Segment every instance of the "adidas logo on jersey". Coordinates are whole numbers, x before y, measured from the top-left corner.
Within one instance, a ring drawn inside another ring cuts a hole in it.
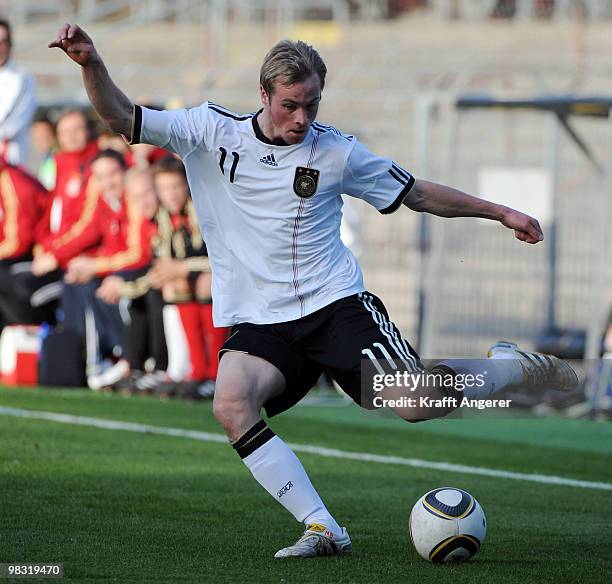
[[[276,167],[279,165],[278,164],[275,159],[274,154],[270,154],[260,158],[260,162],[267,165]]]

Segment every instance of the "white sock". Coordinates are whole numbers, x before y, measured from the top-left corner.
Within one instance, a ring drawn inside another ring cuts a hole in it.
[[[299,521],[307,525],[315,523],[323,525],[338,536],[342,530],[327,509],[313,486],[300,461],[290,448],[277,436],[262,421],[235,443],[234,447],[240,455],[251,450],[254,443],[263,435],[263,439],[273,436],[250,453],[243,457],[243,461],[252,473],[255,479]],[[259,427],[252,439],[242,440]]]
[[[519,359],[512,359],[506,356],[496,358],[464,360],[460,359],[455,359],[443,361],[439,364],[450,368],[458,375],[472,375],[478,381],[466,383],[462,390],[465,397],[471,399],[484,399],[507,386],[521,383],[523,379],[523,369]]]

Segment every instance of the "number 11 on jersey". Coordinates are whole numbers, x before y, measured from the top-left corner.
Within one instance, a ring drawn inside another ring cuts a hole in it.
[[[229,179],[232,184],[235,179],[235,174],[236,170],[239,160],[239,154],[236,152],[232,152],[233,161],[230,168]],[[221,152],[221,155],[219,163],[221,171],[225,176],[225,163],[227,155],[227,150],[223,147],[219,147],[219,151]]]

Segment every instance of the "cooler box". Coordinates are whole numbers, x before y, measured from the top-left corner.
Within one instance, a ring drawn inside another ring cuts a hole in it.
[[[0,337],[0,382],[7,385],[18,386],[34,386],[38,384],[38,362],[41,345],[38,326],[11,325],[4,328]]]

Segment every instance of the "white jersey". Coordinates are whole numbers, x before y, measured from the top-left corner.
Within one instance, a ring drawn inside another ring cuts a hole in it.
[[[209,101],[190,110],[157,111],[135,106],[132,143],[144,142],[164,147],[178,154],[184,162],[192,195],[208,251],[212,272],[213,317],[216,326],[229,326],[239,323],[269,324],[299,319],[339,299],[364,291],[362,273],[353,255],[340,239],[342,193],[366,200],[383,214],[397,210],[415,181],[412,175],[390,160],[373,155],[352,136],[344,135],[334,128],[314,122],[302,142],[294,145],[274,145],[262,134],[256,121],[257,114],[238,115]]]

